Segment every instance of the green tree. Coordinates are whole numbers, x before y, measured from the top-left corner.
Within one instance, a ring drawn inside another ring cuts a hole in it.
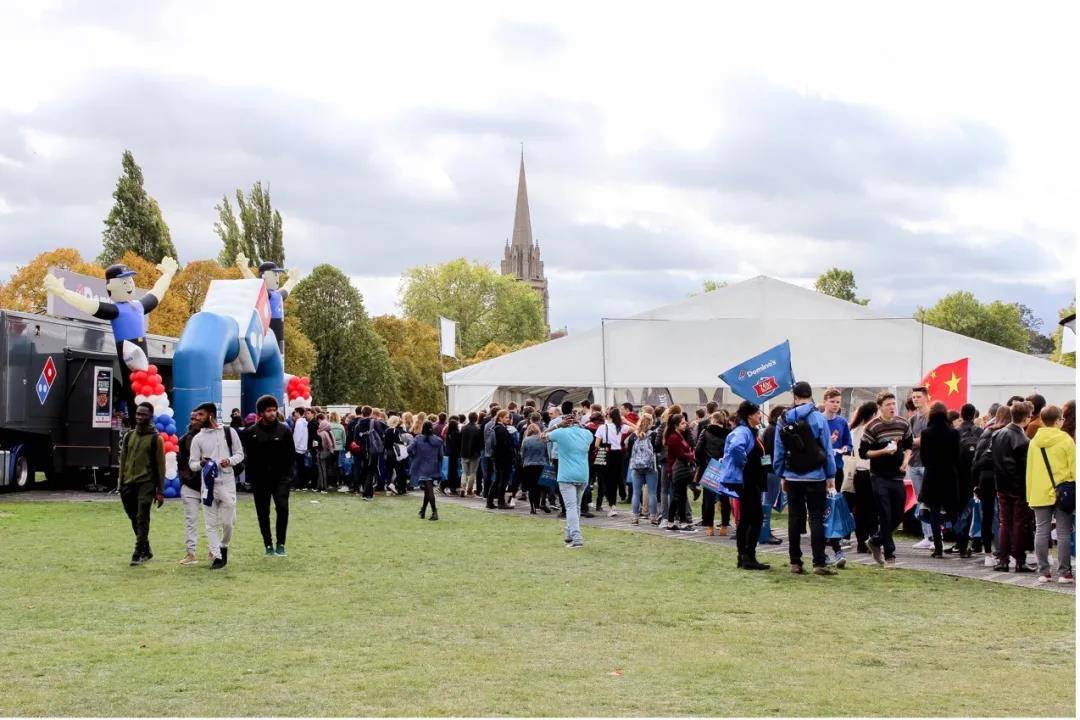
[[[373,329],[364,307],[361,294],[341,271],[330,265],[324,264],[318,266],[296,286],[289,299],[290,309],[298,319],[300,329],[315,347],[316,357],[311,374],[313,397],[321,404],[364,403],[385,407],[396,406],[400,401],[397,382],[385,342]]]
[[[457,340],[459,352],[463,358],[470,356],[489,343],[511,345],[545,339],[547,334],[542,303],[538,295],[527,285],[507,276],[500,275],[486,265],[458,259],[438,265],[414,267],[403,273],[399,296],[399,303],[406,317],[434,327],[440,314],[458,322]]]
[[[688,297],[693,297],[699,295],[708,293],[725,287],[729,284],[725,281],[719,281],[708,279],[702,282],[702,289],[698,292],[689,293]]]
[[[130,251],[154,263],[159,263],[165,256],[178,257],[158,203],[145,191],[143,174],[129,150],[125,150],[122,157],[122,171],[113,194],[115,202],[104,222],[103,249],[98,258],[99,263],[106,266],[116,263],[125,251]]]
[[[1076,367],[1076,352],[1063,353],[1063,340],[1065,329],[1059,323],[1052,335],[1053,347],[1051,356],[1051,360],[1070,367]],[[1069,315],[1075,314],[1075,300],[1068,306],[1059,310],[1059,319],[1063,319]]]
[[[234,212],[227,196],[223,196],[222,203],[215,206],[220,218],[214,225],[214,231],[222,240],[222,249],[219,255],[219,263],[228,266],[233,264],[238,253],[243,252],[255,266],[266,261],[273,261],[283,268],[285,260],[282,219],[279,211],[273,209],[268,186],[265,190],[258,180],[246,196],[240,188],[235,191],[238,214]]]
[[[1029,345],[1028,329],[1025,325],[1018,304],[996,301],[986,304],[982,303],[969,291],[958,291],[945,296],[929,309],[919,307],[914,314],[915,318],[930,325],[1025,353]]]
[[[818,292],[861,305],[869,304],[869,299],[859,299],[856,295],[857,288],[853,271],[833,267],[821,274],[815,282],[814,288]]]
[[[412,410],[425,409],[445,410],[445,388],[442,381],[443,367],[440,356],[439,335],[433,327],[411,319],[388,315],[374,317],[371,324],[376,333],[385,341],[400,389],[402,409]],[[457,366],[448,363],[446,369],[450,370]]]
[[[1043,323],[1028,306],[1022,303],[1016,303],[1023,322],[1027,330],[1029,340],[1027,352],[1033,355],[1049,355],[1053,353],[1054,345],[1052,335],[1045,335],[1040,332]]]

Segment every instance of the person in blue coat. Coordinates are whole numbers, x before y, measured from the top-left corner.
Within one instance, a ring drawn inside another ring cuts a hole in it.
[[[408,452],[411,459],[411,477],[420,480],[424,494],[422,506],[419,512],[419,517],[424,518],[429,504],[431,508],[430,521],[438,520],[434,490],[435,486],[441,480],[441,467],[443,455],[443,440],[433,434],[433,424],[429,421],[425,421],[419,437],[415,438],[408,448]]]
[[[774,472],[781,478],[782,488],[789,498],[788,521],[790,571],[795,574],[804,574],[801,545],[801,537],[809,520],[814,573],[820,575],[835,575],[835,571],[826,565],[824,515],[828,490],[833,488],[836,471],[835,456],[828,424],[823,414],[814,407],[811,385],[801,380],[792,387],[794,406],[781,416],[775,438],[772,461]],[[809,434],[805,447],[786,448],[784,437],[786,425],[797,431],[800,421],[805,421]]]
[[[726,437],[723,457],[721,461],[721,483],[738,487],[741,513],[736,530],[738,557],[737,567],[746,570],[768,570],[771,566],[759,562],[756,557],[756,550],[763,520],[762,496],[767,486],[767,468],[763,465],[764,447],[758,436],[757,428],[761,421],[761,411],[759,406],[752,402],[744,400],[736,411],[737,425]]]

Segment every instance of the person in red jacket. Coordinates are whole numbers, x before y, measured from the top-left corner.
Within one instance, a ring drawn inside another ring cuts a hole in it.
[[[668,524],[666,529],[690,532],[695,530],[687,512],[687,489],[693,478],[694,452],[684,435],[689,425],[682,414],[676,413],[669,416],[665,432],[665,443],[667,450],[666,469],[672,480],[672,497],[668,507]],[[681,525],[676,523],[676,515],[681,521]]]

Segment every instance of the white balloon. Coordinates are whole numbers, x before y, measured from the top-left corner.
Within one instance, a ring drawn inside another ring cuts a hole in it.
[[[138,394],[140,395],[135,395],[134,400],[136,405],[144,403],[149,401],[145,395]]]
[[[172,479],[177,477],[178,473],[178,466],[176,454],[175,452],[166,453],[165,464],[165,474],[167,479]]]
[[[174,410],[170,407],[166,406],[164,410],[159,414],[164,414],[170,417],[174,417]]]

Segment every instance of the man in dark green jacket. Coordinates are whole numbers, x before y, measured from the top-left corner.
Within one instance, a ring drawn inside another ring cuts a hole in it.
[[[136,427],[123,438],[120,462],[120,494],[125,511],[131,522],[136,538],[136,543],[130,564],[136,567],[153,557],[148,540],[151,506],[155,501],[160,509],[163,503],[165,464],[163,442],[151,422],[154,407],[148,403],[142,403],[137,406],[135,414]]]

